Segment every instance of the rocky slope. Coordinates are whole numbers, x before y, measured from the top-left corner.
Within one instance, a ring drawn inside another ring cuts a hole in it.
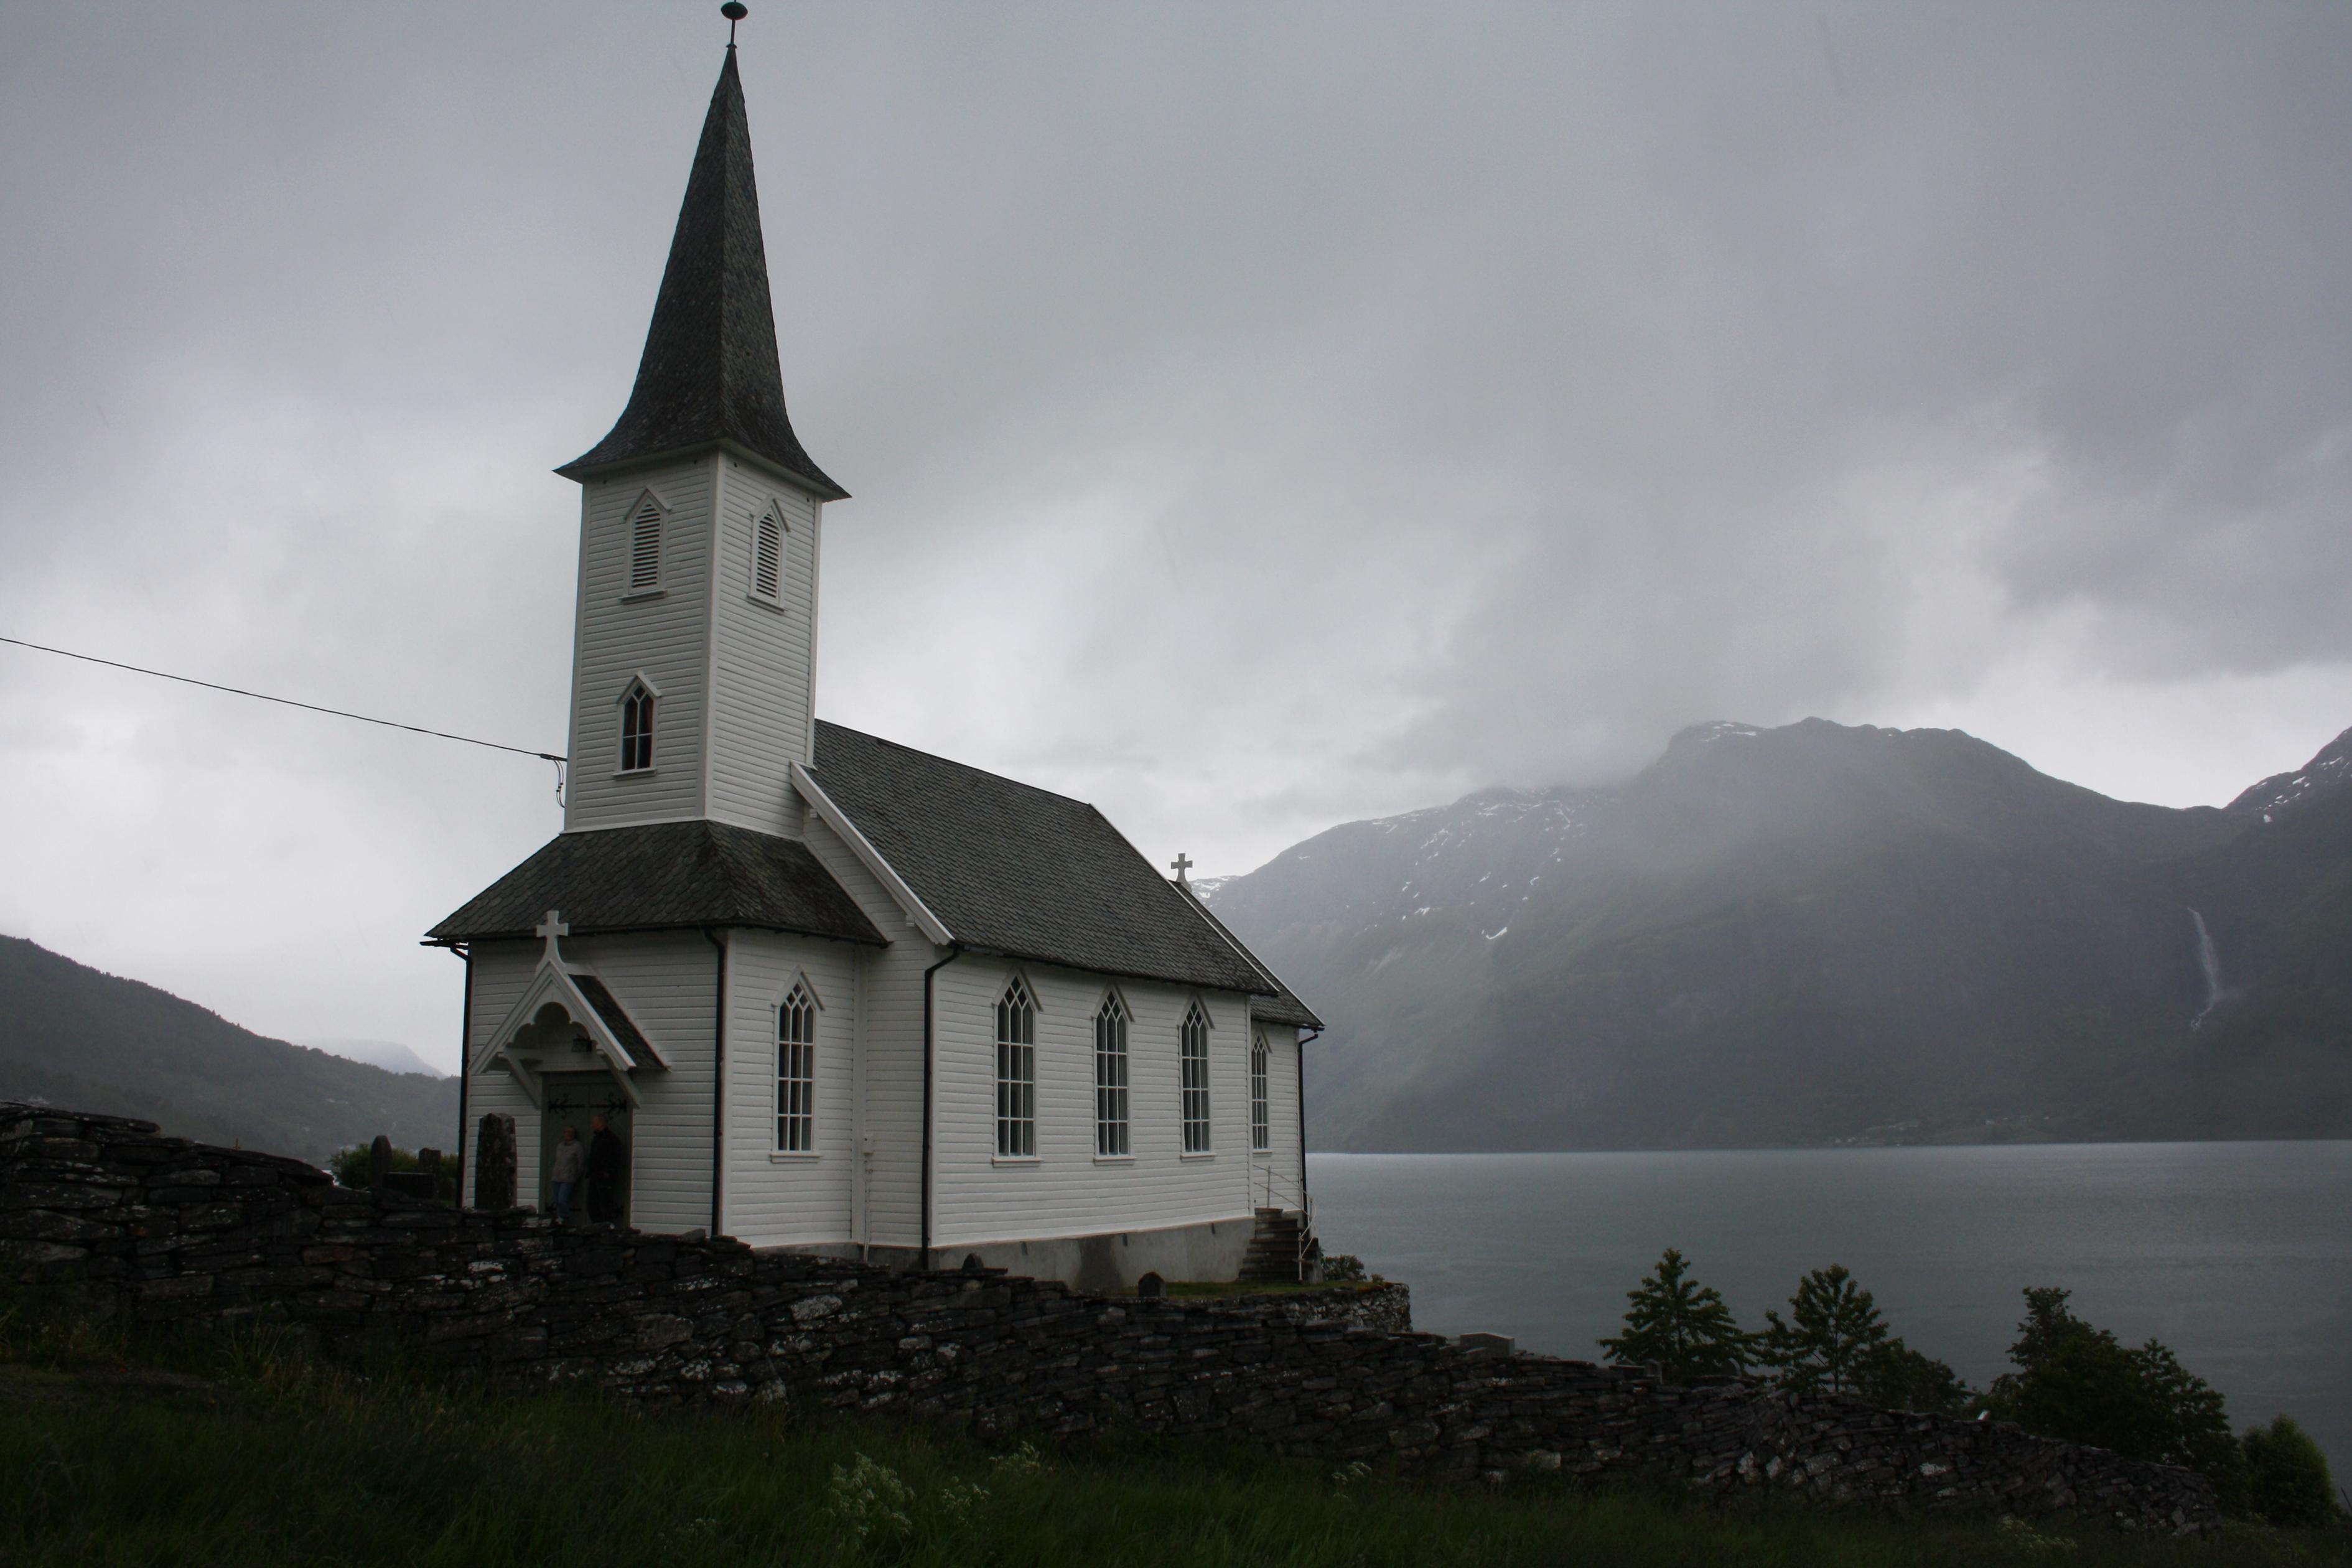
[[[1447,806],[1334,828],[1214,889],[1213,906],[1333,1023],[1311,1060],[1312,1138],[1326,1149],[1481,1149],[1726,1146],[2029,1137],[2352,1135],[2352,731],[2298,771],[2263,781],[2227,807],[2179,810],[2116,801],[2043,775],[1996,748],[1956,731],[1898,731],[1810,721],[1776,730],[1721,722],[1685,731],[1647,771],[1612,789],[1481,792]]]
[[[335,1151],[384,1133],[402,1147],[454,1147],[457,1131],[457,1080],[394,1072],[251,1033],[197,1005],[150,985],[106,974],[21,939],[0,936],[0,1100],[27,1100],[153,1121],[170,1134],[323,1160]]]

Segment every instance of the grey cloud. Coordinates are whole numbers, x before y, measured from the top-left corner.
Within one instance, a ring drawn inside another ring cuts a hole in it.
[[[822,685],[830,715],[1097,799],[1141,842],[1233,870],[1340,816],[1404,807],[1486,783],[1597,779],[1638,764],[1685,721],[1942,711],[2021,658],[2042,686],[2168,686],[2351,666],[2345,510],[2352,487],[2352,16],[2324,6],[795,6],[766,5],[745,27],[745,68],[795,426],[856,499],[828,517]],[[719,41],[711,17],[630,6],[326,8],[287,5],[97,13],[16,5],[0,22],[0,628],[537,744],[559,744],[571,616],[572,498],[547,472],[607,426],[627,389]],[[0,700],[89,706],[5,738],[14,811],[218,889],[223,920],[266,923],[268,898],[224,865],[289,837],[373,888],[373,941],[404,941],[552,829],[543,780],[53,676],[0,659]],[[234,1003],[318,1035],[400,1032],[341,1017],[338,988],[223,960]],[[0,899],[0,928],[113,941],[64,858]],[[414,1044],[454,1007],[441,967],[405,955],[362,966]],[[245,827],[194,820],[239,794],[268,808]],[[169,951],[153,934],[121,938],[124,963]],[[248,742],[233,760],[205,742],[219,722]]]

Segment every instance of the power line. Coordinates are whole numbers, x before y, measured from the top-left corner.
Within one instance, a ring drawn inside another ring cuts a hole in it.
[[[536,758],[562,765],[567,760],[565,756],[521,748],[257,692],[1,636],[0,642],[94,664],[307,710]]]

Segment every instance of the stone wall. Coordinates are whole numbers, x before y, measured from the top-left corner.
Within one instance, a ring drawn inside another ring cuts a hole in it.
[[[300,1162],[161,1138],[145,1123],[0,1104],[0,1271],[151,1324],[211,1328],[260,1321],[296,1324],[338,1355],[383,1337],[516,1387],[584,1378],[647,1403],[715,1405],[778,1398],[944,1419],[993,1436],[1020,1431],[1074,1437],[1114,1428],[1240,1438],[1286,1455],[1473,1477],[1529,1467],[1591,1477],[1673,1480],[1730,1495],[1755,1489],[1832,1500],[2111,1521],[2134,1529],[2204,1530],[2217,1519],[2210,1486],[2193,1473],[2028,1436],[2011,1426],[1881,1411],[1847,1400],[1773,1394],[1743,1384],[1675,1389],[1640,1373],[1327,1321],[1298,1321],[1265,1304],[1100,1298],[994,1272],[911,1273],[797,1254],[755,1253],[732,1240],[558,1231],[530,1212],[469,1212],[341,1188]]]

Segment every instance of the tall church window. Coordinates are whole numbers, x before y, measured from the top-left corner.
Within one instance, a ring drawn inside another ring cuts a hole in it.
[[[995,1088],[996,1091],[996,1152],[999,1157],[1024,1158],[1035,1155],[1035,1079],[1034,1003],[1023,981],[1015,977],[996,1004]]]
[[[632,516],[629,565],[629,593],[649,592],[659,584],[662,522],[661,509],[649,495]]]
[[[752,590],[756,597],[774,602],[781,597],[783,526],[776,511],[772,508],[760,515],[754,525],[751,564]]]
[[[1188,1153],[1207,1152],[1212,1147],[1210,1090],[1209,1020],[1197,1001],[1189,1008],[1181,1027],[1181,1104],[1183,1151]]]
[[[805,986],[797,983],[777,1010],[777,1151],[784,1152],[814,1152],[814,1004]]]
[[[1097,1156],[1122,1157],[1131,1153],[1129,1118],[1129,1013],[1116,994],[1106,1000],[1095,1017],[1095,1082]]]
[[[1261,1032],[1254,1034],[1249,1061],[1250,1103],[1250,1139],[1252,1151],[1263,1152],[1270,1150],[1269,1045],[1265,1036]]]
[[[622,703],[622,721],[619,767],[622,772],[642,771],[653,767],[656,697],[642,680],[633,682]]]

